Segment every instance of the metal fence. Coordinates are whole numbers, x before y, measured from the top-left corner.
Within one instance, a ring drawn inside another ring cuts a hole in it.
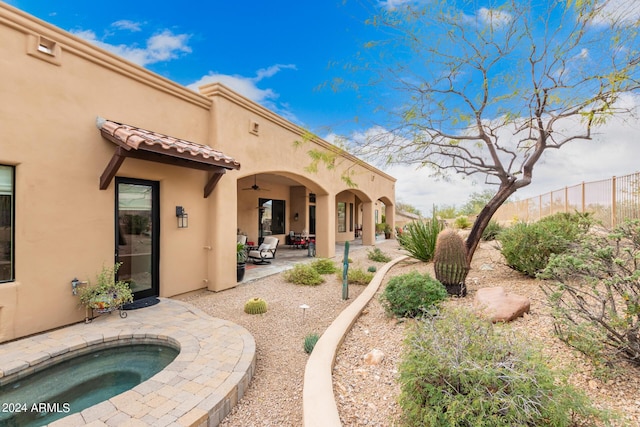
[[[607,228],[612,228],[626,219],[640,219],[640,171],[636,173],[620,177],[614,177],[605,180],[583,183],[557,190],[524,200],[513,202],[508,202],[501,206],[494,216],[494,219],[502,223],[509,223],[517,221],[534,222],[545,216],[561,212],[589,212]]]

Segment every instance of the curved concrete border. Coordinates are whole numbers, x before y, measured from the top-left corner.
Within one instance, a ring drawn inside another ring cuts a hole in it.
[[[322,335],[316,344],[309,358],[305,368],[303,392],[303,421],[305,427],[326,427],[341,426],[339,415],[333,392],[332,371],[338,349],[349,331],[365,307],[378,290],[385,275],[392,266],[409,257],[403,256],[395,259],[383,266],[376,274],[364,291],[336,318]]]
[[[229,321],[215,318],[184,302],[161,298],[161,303],[152,307],[127,312],[127,318],[123,319],[116,314],[99,316],[90,324],[81,323],[0,345],[0,381],[32,371],[74,352],[89,352],[92,348],[113,345],[116,341],[163,342],[180,349],[179,356],[164,369],[148,380],[131,389],[98,404],[53,422],[50,426],[113,425],[171,425],[201,427],[218,425],[242,397],[255,371],[256,357],[255,341],[246,329]]]

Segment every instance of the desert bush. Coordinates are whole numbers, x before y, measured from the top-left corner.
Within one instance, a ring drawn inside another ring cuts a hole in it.
[[[531,277],[535,277],[538,272],[545,268],[551,255],[565,252],[572,243],[584,236],[592,223],[591,216],[577,213],[573,214],[562,213],[548,216],[533,224],[519,223],[505,230],[497,236],[501,244],[501,251],[510,267]]]
[[[374,277],[374,273],[366,272],[360,268],[349,268],[347,275],[347,281],[349,284],[360,285],[368,285]],[[343,274],[340,270],[337,275],[341,283],[343,279]]]
[[[338,271],[338,269],[332,260],[326,258],[322,258],[312,262],[310,266],[320,274],[332,274]]]
[[[470,220],[465,216],[458,216],[454,221],[454,227],[458,229],[466,229],[470,228],[472,224]]]
[[[422,221],[413,221],[407,225],[407,230],[396,237],[402,248],[408,252],[410,256],[424,262],[428,262],[432,260],[434,253],[437,236],[444,227],[441,222],[434,218]]]
[[[377,270],[376,266],[372,266],[374,265],[367,267],[367,271],[371,273],[375,273]]]
[[[441,283],[426,273],[422,274],[415,271],[404,275],[396,276],[390,279],[385,289],[379,298],[382,305],[388,315],[400,318],[421,316],[430,310],[441,301],[447,298],[447,291]]]
[[[379,248],[375,248],[367,251],[367,255],[369,260],[377,262],[381,262],[386,263],[392,260],[391,259],[391,258],[384,253]]]
[[[585,394],[567,384],[566,379],[551,371],[540,353],[532,343],[514,335],[503,326],[499,327],[486,320],[477,319],[470,311],[452,308],[416,323],[406,336],[404,356],[399,369],[401,390],[400,402],[405,426],[564,426],[593,425],[595,421],[606,420],[608,415],[592,407]]]
[[[619,355],[640,366],[640,220],[626,222],[607,235],[592,233],[565,253],[552,256],[547,266],[539,277],[546,280],[542,286],[553,309],[555,331],[563,341],[595,360],[611,365]]]
[[[311,265],[307,264],[296,264],[293,269],[289,270],[284,273],[284,277],[286,281],[292,283],[302,285],[312,286],[316,286],[324,282],[323,278]]]
[[[307,354],[311,354],[316,344],[320,337],[319,334],[315,333],[310,333],[305,336],[303,346],[304,350]]]
[[[482,240],[487,241],[492,241],[496,239],[498,235],[504,228],[504,227],[494,220],[491,220],[483,232],[482,236]]]

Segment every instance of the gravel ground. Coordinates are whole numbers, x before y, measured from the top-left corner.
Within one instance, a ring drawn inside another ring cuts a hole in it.
[[[304,370],[308,356],[303,349],[304,336],[312,332],[322,333],[336,316],[361,292],[362,288],[354,285],[349,286],[349,301],[341,300],[341,280],[336,276],[325,276],[327,282],[317,287],[296,286],[285,282],[281,273],[219,293],[201,292],[182,298],[213,316],[233,321],[249,330],[257,342],[257,369],[246,395],[225,419],[220,426],[302,426],[302,394]],[[400,410],[396,400],[400,391],[397,381],[405,324],[386,317],[375,297],[347,336],[337,355],[333,378],[334,390],[343,426],[399,426]],[[506,267],[500,254],[493,243],[482,243],[476,253],[468,279],[469,295],[463,299],[453,299],[446,303],[471,306],[476,290],[482,287],[503,286],[508,290],[529,297],[531,301],[531,312],[509,325],[515,330],[540,342],[551,366],[558,368],[580,366],[570,378],[571,383],[585,391],[596,405],[621,412],[624,419],[618,425],[640,425],[640,397],[636,396],[640,385],[640,375],[637,368],[626,367],[624,376],[604,381],[595,378],[589,363],[553,336],[551,321],[544,303],[544,295],[535,282]],[[414,270],[433,273],[432,265],[408,260],[392,268],[387,278]],[[248,315],[243,312],[244,302],[253,297],[263,297],[270,305],[265,315]],[[371,265],[382,266],[367,259],[367,250],[350,252],[351,266],[366,269]],[[363,356],[374,348],[380,350],[386,355],[379,365],[370,366],[364,363]],[[401,254],[395,241],[386,241],[378,245],[382,251],[394,258]],[[303,315],[302,303],[310,306]]]

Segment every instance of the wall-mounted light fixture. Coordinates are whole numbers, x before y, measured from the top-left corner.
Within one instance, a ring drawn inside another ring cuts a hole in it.
[[[178,228],[188,228],[188,214],[187,214],[182,206],[176,206],[176,213]]]
[[[297,213],[295,213],[294,217],[294,221],[298,221],[299,219],[299,214]]]

